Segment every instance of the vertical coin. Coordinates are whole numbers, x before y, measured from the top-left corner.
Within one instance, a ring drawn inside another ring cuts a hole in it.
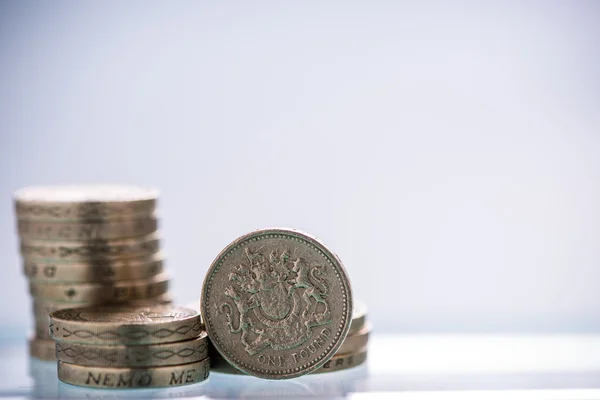
[[[239,238],[225,248],[212,263],[204,282],[201,300],[201,312],[209,336],[216,349],[231,365],[248,374],[269,379],[285,379],[304,375],[319,368],[333,356],[341,345],[349,329],[352,317],[352,294],[348,277],[340,259],[321,242],[313,237],[295,230],[274,228],[255,231]]]

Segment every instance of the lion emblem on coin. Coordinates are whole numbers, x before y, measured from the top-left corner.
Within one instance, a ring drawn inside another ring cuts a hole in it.
[[[303,343],[311,336],[313,327],[323,325],[331,322],[329,306],[327,301],[328,287],[324,274],[325,266],[310,266],[300,258],[292,258],[287,250],[274,250],[267,256],[258,251],[254,252],[249,248],[245,248],[244,253],[247,263],[241,264],[230,273],[228,278],[232,285],[226,288],[224,293],[231,301],[225,301],[219,307],[219,311],[226,316],[230,332],[236,334],[241,333],[241,341],[250,355],[256,354],[270,346],[274,351],[294,348]]]

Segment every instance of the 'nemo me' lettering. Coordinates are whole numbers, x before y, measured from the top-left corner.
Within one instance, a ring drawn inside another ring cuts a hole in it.
[[[171,377],[171,381],[170,379],[169,385],[180,385],[184,383],[195,383],[194,376],[195,369],[188,369],[190,370],[185,370],[178,374],[174,372],[172,372]]]
[[[85,383],[88,385],[96,385],[100,387],[148,387],[152,382],[152,376],[146,373],[138,374],[125,374],[103,373],[94,374],[93,372],[89,372]]]

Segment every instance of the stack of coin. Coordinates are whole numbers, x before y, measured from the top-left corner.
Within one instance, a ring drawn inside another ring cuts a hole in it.
[[[361,301],[355,301],[353,311],[352,320],[349,331],[341,346],[334,356],[322,366],[311,374],[331,372],[345,370],[363,364],[367,358],[367,348],[371,327],[367,320],[367,307],[365,303]],[[212,371],[221,373],[245,375],[245,373],[235,368],[226,361],[218,352],[212,345],[208,347]]]
[[[100,306],[60,310],[50,313],[50,335],[56,342],[56,355],[58,362],[58,378],[65,383],[96,388],[138,388],[178,386],[203,381],[208,377],[210,368],[208,356],[208,337],[201,324],[199,312],[191,309],[164,305],[147,307],[121,306]]]
[[[141,302],[146,305],[150,299],[150,304],[168,302],[168,289],[169,279],[164,270],[157,229],[156,206],[158,193],[153,190],[121,185],[98,185],[94,186],[71,186],[31,187],[20,190],[15,195],[16,215],[24,273],[29,278],[30,292],[33,297],[33,312],[35,320],[35,336],[30,339],[30,351],[32,356],[47,360],[54,360],[54,344],[48,333],[48,314],[54,310],[100,304]]]

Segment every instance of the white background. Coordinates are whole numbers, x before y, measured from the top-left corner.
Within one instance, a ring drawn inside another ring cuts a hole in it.
[[[376,331],[462,331],[466,332],[598,331],[600,324],[600,9],[598,2],[457,2],[453,3],[373,1],[208,2],[66,1],[42,2],[0,2],[0,266],[0,328],[10,327],[19,336],[31,328],[30,305],[26,282],[21,273],[11,196],[18,187],[34,184],[103,182],[132,183],[160,187],[162,227],[176,299],[184,303],[199,295],[204,275],[215,255],[234,238],[253,229],[271,226],[297,227],[319,237],[341,256],[351,276],[355,297],[367,301]]]

